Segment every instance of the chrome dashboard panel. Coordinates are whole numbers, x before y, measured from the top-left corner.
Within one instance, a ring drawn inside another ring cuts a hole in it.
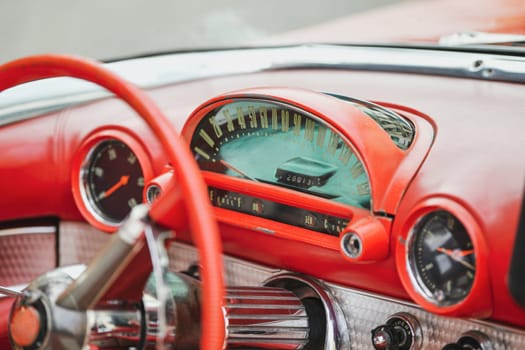
[[[401,312],[409,313],[419,321],[422,331],[422,349],[429,350],[439,350],[446,344],[454,342],[464,333],[474,330],[484,333],[491,339],[494,350],[516,350],[525,348],[525,332],[495,324],[472,319],[463,319],[439,316],[425,311],[416,305],[408,302],[361,291],[329,283],[324,283],[326,288],[333,296],[341,309],[347,324],[347,333],[344,338],[349,338],[349,344],[340,344],[345,348],[363,350],[372,348],[371,339],[371,330],[383,323],[392,315]],[[225,256],[224,259],[226,283],[230,286],[241,285],[260,285],[269,278],[283,272],[282,270],[269,268],[234,258]],[[170,248],[171,268],[178,271],[186,270],[197,261],[197,253],[194,247],[174,242]]]
[[[107,63],[107,68],[139,86],[147,89],[201,79],[237,74],[305,68],[415,73],[521,83],[525,82],[524,58],[517,56],[513,57],[486,53],[451,52],[437,48],[424,50],[406,47],[313,45],[223,50],[200,52],[176,53],[152,57],[138,58],[119,62]],[[69,78],[55,78],[23,85],[3,92],[0,101],[0,125],[4,125],[40,114],[63,109],[73,105],[92,101],[110,96],[108,92],[92,84]]]
[[[510,350],[525,349],[525,332],[499,324],[471,319],[454,318],[441,316],[425,311],[415,304],[403,300],[388,298],[375,294],[320,281],[337,302],[347,323],[347,333],[344,338],[350,339],[348,344],[341,344],[345,349],[362,350],[371,349],[371,330],[386,321],[391,315],[401,312],[407,313],[413,316],[418,320],[421,327],[422,339],[422,349],[429,350],[440,350],[444,345],[455,341],[464,333],[474,330],[486,334],[492,342],[493,350]],[[60,259],[62,263],[72,264],[76,262],[83,262],[96,252],[96,248],[104,243],[110,236],[99,231],[86,224],[74,222],[64,222],[60,224],[61,240],[69,249],[63,249]],[[259,286],[272,277],[289,271],[263,266],[232,257],[224,256],[225,279],[228,286]],[[169,247],[170,269],[174,271],[184,271],[198,263],[198,255],[195,248],[185,244],[173,243]]]

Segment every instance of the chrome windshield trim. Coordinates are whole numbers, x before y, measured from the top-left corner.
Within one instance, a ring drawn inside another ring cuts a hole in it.
[[[207,78],[231,75],[290,69],[338,69],[362,71],[377,71],[399,73],[411,73],[521,83],[525,83],[525,57],[466,52],[443,51],[437,49],[425,49],[394,47],[318,45],[317,44],[282,47],[223,50],[200,52],[178,53],[120,61],[106,64],[107,68],[144,89],[149,89],[184,82]],[[109,93],[92,84],[69,78],[55,78],[25,84],[0,93],[0,125],[22,120],[34,115],[62,109],[75,104],[84,103],[107,97]]]

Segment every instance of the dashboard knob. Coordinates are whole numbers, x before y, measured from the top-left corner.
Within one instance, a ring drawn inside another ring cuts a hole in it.
[[[379,326],[372,330],[372,343],[375,350],[420,350],[422,345],[422,336],[420,324],[415,317],[405,312],[401,312],[392,315],[387,319],[384,325]]]
[[[407,336],[402,328],[398,327],[394,327],[389,325],[382,325],[372,330],[372,344],[376,350],[399,350],[403,348],[400,348],[406,341]]]
[[[472,330],[462,334],[462,336],[458,339],[456,343],[446,344],[441,350],[493,350],[493,346],[491,341],[488,336],[481,332]]]

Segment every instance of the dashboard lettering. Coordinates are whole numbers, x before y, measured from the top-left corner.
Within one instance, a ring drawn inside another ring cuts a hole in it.
[[[272,108],[272,128],[273,130],[277,130],[279,129],[278,120],[278,111],[276,107]]]
[[[294,127],[293,132],[295,137],[299,136],[300,132],[301,132],[302,118],[300,114],[296,113],[294,113],[293,124],[294,122]]]
[[[304,137],[306,141],[313,142],[314,136],[315,127],[315,123],[314,121],[310,119],[306,119],[305,122],[305,132]]]
[[[345,147],[343,148],[342,148],[339,155],[339,159],[343,165],[347,165],[351,157],[352,153],[352,152],[349,148]]]
[[[254,106],[248,106],[248,114],[250,122],[250,127],[254,129],[258,128],[257,127],[257,116],[256,111]]]
[[[108,156],[109,160],[115,160],[117,158],[117,154],[115,149],[111,148],[108,151]]]
[[[324,146],[325,141],[326,137],[326,129],[324,126],[320,125],[318,126],[317,135],[317,140],[316,140],[318,148],[323,148]]]
[[[227,122],[227,128],[228,132],[233,132],[235,129],[231,115],[229,109],[224,109],[223,112],[223,114]]]
[[[329,154],[334,155],[337,149],[339,139],[337,135],[331,131],[327,149],[327,150]]]
[[[204,129],[200,129],[199,132],[199,134],[202,138],[210,147],[214,147],[215,143],[214,141]]]
[[[267,109],[264,107],[260,107],[259,112],[260,118],[261,128],[267,129],[269,127],[268,120]]]
[[[239,125],[242,130],[246,129],[246,122],[244,117],[244,113],[242,107],[238,106],[236,110],[237,110],[237,120]]]
[[[132,165],[135,164],[135,163],[137,160],[136,156],[132,153],[131,152],[127,159],[128,163]]]
[[[207,160],[210,160],[210,156],[204,151],[198,147],[194,147],[194,151]]]
[[[289,128],[289,112],[286,110],[281,110],[281,127],[283,132],[288,132]]]
[[[304,218],[304,224],[307,226],[311,227],[315,226],[316,223],[315,218],[314,216],[307,214],[306,214]]]
[[[309,177],[297,175],[293,175],[289,174],[286,177],[286,182],[289,183],[293,183],[303,185],[307,185],[308,187],[321,185],[318,183],[314,183],[313,179]]]
[[[215,133],[218,139],[219,138],[223,135],[222,129],[221,131],[220,125],[219,125],[214,117],[211,117],[209,120],[210,123],[213,127]]]
[[[359,162],[357,162],[353,164],[350,171],[351,171],[351,175],[353,179],[355,179],[364,173],[364,169],[361,163]]]
[[[360,196],[364,196],[370,194],[370,189],[369,184],[368,182],[364,182],[357,185],[357,191]]]

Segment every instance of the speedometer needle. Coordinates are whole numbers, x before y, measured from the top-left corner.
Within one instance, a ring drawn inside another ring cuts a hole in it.
[[[474,271],[475,271],[475,267],[471,264],[464,260],[462,259],[466,256],[474,253],[474,250],[462,250],[458,249],[452,250],[441,247],[439,247],[435,250],[437,251],[447,255],[453,260],[458,262],[468,268]]]
[[[258,180],[250,176],[241,170],[237,168],[231,164],[221,159],[222,160],[219,160],[220,163],[238,174],[248,179],[253,181],[258,182]]]
[[[121,176],[120,180],[115,184],[107,190],[99,194],[98,199],[103,199],[111,195],[120,188],[126,185],[127,185],[130,176],[126,175],[125,176]]]

